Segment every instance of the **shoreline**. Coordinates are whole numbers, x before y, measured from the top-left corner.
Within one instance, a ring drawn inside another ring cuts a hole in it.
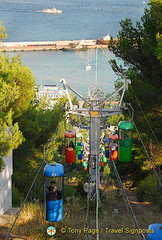
[[[73,40],[71,41],[42,41],[24,42],[1,42],[0,45],[0,51],[6,52],[23,51],[47,51],[62,50],[68,48],[69,48],[69,50],[77,51],[81,51],[83,50],[82,48],[86,49],[101,48],[107,48],[108,46],[108,44],[99,44],[98,45],[97,40]],[[80,48],[77,47],[80,46]]]

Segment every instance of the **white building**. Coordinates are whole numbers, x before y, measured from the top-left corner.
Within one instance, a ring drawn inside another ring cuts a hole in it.
[[[37,100],[41,99],[42,97],[46,97],[48,99],[50,107],[53,107],[57,101],[57,99],[61,98],[65,96],[65,91],[62,87],[58,87],[55,85],[45,85],[43,86],[37,86],[36,89],[36,96]]]
[[[9,156],[3,159],[5,163],[5,166],[2,172],[0,172],[0,216],[4,214],[7,210],[11,209],[12,205],[12,179],[13,169],[12,152]]]

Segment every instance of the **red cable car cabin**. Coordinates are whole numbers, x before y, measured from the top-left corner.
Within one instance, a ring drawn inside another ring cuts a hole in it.
[[[110,144],[109,142],[110,152],[110,160],[116,161],[117,159],[118,161],[118,144],[117,143],[118,139],[118,135],[116,134],[111,134],[110,136],[109,134]]]
[[[64,135],[65,139],[65,159],[66,163],[74,163],[76,158],[75,150],[76,140],[76,133],[73,131],[66,131]]]

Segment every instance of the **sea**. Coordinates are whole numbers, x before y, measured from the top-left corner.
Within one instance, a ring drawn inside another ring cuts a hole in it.
[[[140,21],[150,0],[141,1],[143,0],[59,0],[0,0],[0,20],[6,28],[9,37],[4,41],[8,42],[31,41],[49,41],[70,40],[93,39],[98,39],[108,34],[116,39],[120,26],[120,21],[130,17],[133,23]],[[122,59],[118,59],[106,48],[102,49],[85,51],[46,51],[20,52],[4,53],[12,57],[20,55],[23,64],[30,67],[32,72],[35,77],[36,85],[44,85],[49,84],[63,86],[60,82],[62,78],[66,79],[67,83],[74,88],[84,96],[86,96],[88,89],[95,85],[104,92],[109,93],[114,91],[114,83],[117,79],[117,75],[113,71],[109,62],[110,59],[116,59],[119,65],[123,64]],[[40,10],[53,7],[62,10],[62,14],[52,14],[42,13]],[[86,71],[87,64],[91,64],[91,70]]]

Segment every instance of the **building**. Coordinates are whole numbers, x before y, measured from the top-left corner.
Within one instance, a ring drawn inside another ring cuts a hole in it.
[[[0,174],[0,216],[2,215],[7,211],[12,208],[12,179],[13,169],[12,152],[9,156],[3,159],[5,163],[5,167],[4,168]]]
[[[64,88],[58,87],[55,85],[45,85],[43,86],[37,86],[36,89],[36,99],[38,100],[44,97],[45,97],[49,100],[50,104],[50,106],[52,106],[56,103],[58,98],[60,98],[64,97],[65,93],[65,90],[62,89]]]

